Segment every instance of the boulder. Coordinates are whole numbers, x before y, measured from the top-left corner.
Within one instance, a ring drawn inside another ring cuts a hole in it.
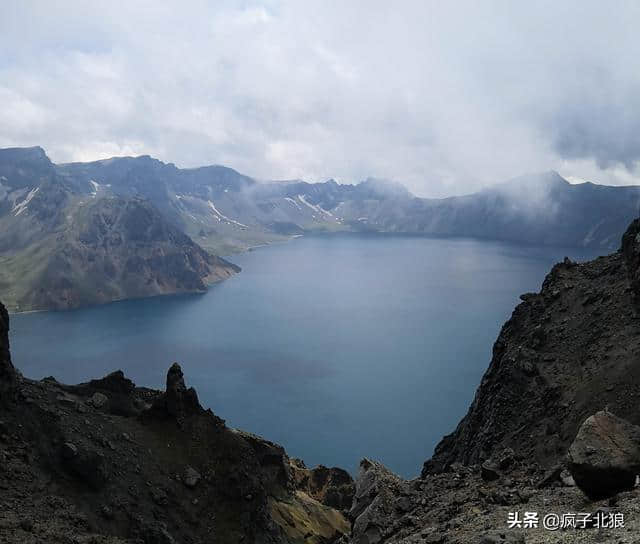
[[[195,488],[199,481],[200,481],[201,477],[200,473],[196,471],[192,466],[186,466],[182,476],[182,480],[185,486],[189,488]]]
[[[640,428],[620,418],[605,410],[590,416],[582,425],[568,452],[568,467],[575,484],[590,498],[594,500],[610,497],[622,491],[628,490],[634,487],[637,475],[640,471]]]
[[[487,460],[481,464],[481,476],[484,481],[494,481],[500,478],[500,472],[497,465],[491,460]]]
[[[93,406],[93,407],[98,409],[103,407],[108,401],[108,400],[107,396],[99,392],[95,392],[89,401]]]

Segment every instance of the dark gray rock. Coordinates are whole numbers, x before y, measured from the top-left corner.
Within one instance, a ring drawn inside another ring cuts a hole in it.
[[[199,482],[201,478],[200,473],[190,466],[187,466],[184,471],[182,476],[182,480],[185,486],[191,488],[195,488]]]
[[[494,481],[499,479],[501,475],[497,465],[491,460],[487,460],[481,464],[481,476],[483,480],[488,481]]]
[[[640,428],[606,411],[601,411],[588,418],[582,425],[568,452],[569,470],[577,486],[591,499],[602,499],[633,488],[636,480],[636,476],[640,471]]]
[[[89,401],[93,407],[99,409],[103,407],[107,404],[108,400],[107,396],[99,392],[95,392]]]

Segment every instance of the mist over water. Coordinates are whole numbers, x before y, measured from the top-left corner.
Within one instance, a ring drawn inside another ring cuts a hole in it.
[[[13,315],[11,337],[14,362],[27,377],[40,378],[51,375],[64,382],[86,381],[120,368],[139,385],[163,388],[166,371],[173,360],[181,362],[188,384],[196,387],[202,403],[233,426],[256,433],[283,445],[291,456],[302,457],[308,465],[338,465],[354,472],[361,456],[377,459],[404,476],[415,477],[441,437],[452,431],[467,409],[489,360],[494,340],[523,292],[538,290],[551,265],[567,255],[582,261],[598,253],[576,249],[526,247],[481,241],[353,234],[309,237],[235,256],[232,260],[244,268],[242,273],[200,295],[175,296],[125,302],[68,312]]]

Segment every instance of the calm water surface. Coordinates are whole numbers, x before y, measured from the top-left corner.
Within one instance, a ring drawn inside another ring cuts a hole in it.
[[[75,311],[13,315],[11,335],[14,361],[27,377],[38,378],[53,375],[66,383],[84,381],[120,368],[138,384],[162,388],[167,368],[174,359],[182,364],[188,384],[196,387],[202,403],[227,420],[229,425],[257,433],[285,446],[290,455],[303,458],[307,464],[338,465],[354,472],[361,457],[375,458],[406,477],[415,476],[439,439],[454,428],[466,411],[489,360],[493,342],[522,292],[538,290],[551,265],[567,255],[584,261],[597,253],[572,249],[523,247],[490,242],[391,236],[342,235],[300,238],[292,242],[263,248],[232,258],[244,272],[200,295],[175,296],[123,302]]]

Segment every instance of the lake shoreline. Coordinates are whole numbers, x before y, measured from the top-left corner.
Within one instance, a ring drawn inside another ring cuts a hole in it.
[[[538,290],[551,265],[561,259],[566,251],[463,240],[349,234],[304,236],[295,243],[270,244],[269,249],[242,253],[236,261],[244,272],[212,286],[204,293],[157,296],[59,312],[27,312],[13,317],[11,334],[15,360],[24,375],[37,379],[53,374],[61,383],[79,383],[104,376],[118,366],[133,382],[157,389],[158,378],[174,360],[185,368],[204,406],[227,420],[228,425],[268,438],[284,446],[291,455],[313,465],[340,466],[355,474],[361,456],[378,458],[397,473],[413,478],[437,441],[451,430],[464,414],[490,358],[491,347],[502,323],[508,318],[521,293]],[[574,257],[589,258],[589,253],[570,252]],[[382,407],[379,398],[389,399]]]

